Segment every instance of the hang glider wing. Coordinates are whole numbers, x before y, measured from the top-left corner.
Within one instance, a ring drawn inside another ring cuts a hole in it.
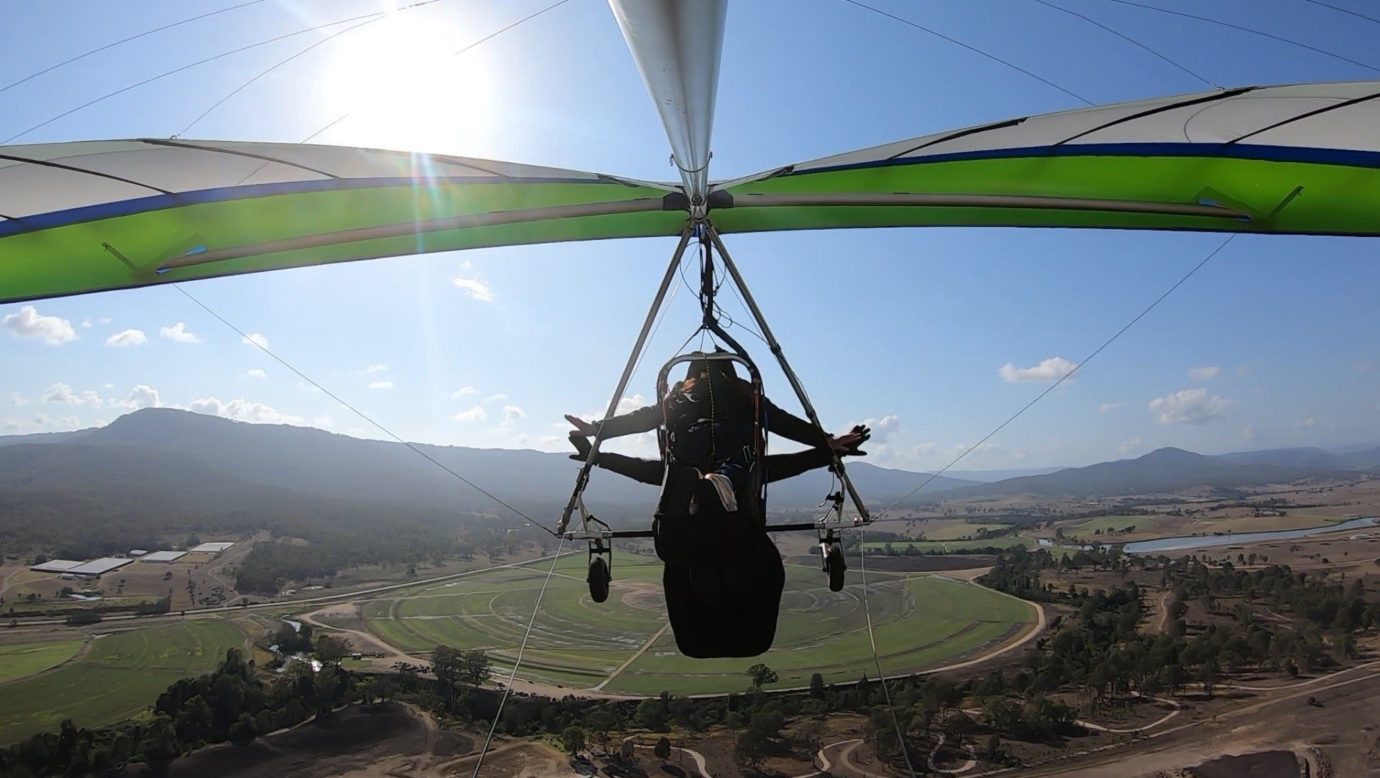
[[[1285,234],[1380,236],[1380,81],[1225,90],[1036,116],[911,139],[796,165],[719,185],[711,217],[720,232],[905,226],[1074,227],[1228,231]]]
[[[686,218],[682,205],[665,211],[669,187],[583,172],[462,158],[342,147],[209,141],[127,140],[0,147],[0,303],[317,264],[488,246],[680,234]]]

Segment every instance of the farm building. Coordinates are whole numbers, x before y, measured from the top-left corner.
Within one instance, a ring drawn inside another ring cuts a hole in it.
[[[206,553],[217,554],[222,552],[233,546],[234,542],[205,542],[188,550],[192,553]]]
[[[133,562],[134,560],[126,558],[107,557],[89,561],[64,571],[65,573],[81,577],[97,578],[106,573],[110,572]]]
[[[133,557],[141,557],[146,555],[150,552],[144,549],[132,549],[128,552],[128,556]]]
[[[60,573],[67,572],[84,564],[83,562],[70,560],[55,559],[31,566],[31,571]]]
[[[177,551],[165,550],[145,554],[140,561],[144,562],[161,563],[168,563],[175,562],[187,553],[183,551]]]

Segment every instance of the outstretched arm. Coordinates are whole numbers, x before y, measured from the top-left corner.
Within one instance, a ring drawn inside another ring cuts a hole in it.
[[[600,451],[594,462],[597,466],[640,482],[652,485],[660,485],[663,480],[663,466],[660,461],[639,458],[608,452]],[[586,460],[592,447],[591,443],[582,435],[573,431],[568,438],[578,453],[571,455],[571,459],[582,462]]]
[[[661,423],[661,414],[657,406],[647,406],[630,412],[612,417],[605,421],[589,422],[567,413],[565,417],[575,428],[574,434],[591,437],[603,430],[601,437],[605,439],[654,430]]]

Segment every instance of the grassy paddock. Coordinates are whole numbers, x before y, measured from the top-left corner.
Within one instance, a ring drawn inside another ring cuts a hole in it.
[[[131,630],[95,638],[89,652],[78,660],[44,675],[5,685],[0,693],[0,744],[8,744],[42,731],[55,730],[63,719],[71,718],[79,728],[107,725],[131,717],[154,702],[159,694],[175,680],[208,672],[220,662],[229,647],[243,647],[244,635],[230,622],[207,620],[192,620]]]
[[[0,684],[34,674],[58,665],[70,659],[80,651],[84,641],[78,640],[36,642],[11,645],[0,645]]]
[[[832,682],[854,681],[863,673],[874,674],[860,577],[853,571],[843,592],[831,593],[817,568],[789,565],[774,649],[761,657],[743,660],[691,660],[677,653],[671,631],[661,632],[667,621],[660,586],[662,567],[657,559],[623,554],[615,560],[613,589],[607,603],[592,603],[583,579],[585,556],[577,553],[560,561],[545,593],[519,675],[568,688],[590,688],[602,683],[605,691],[654,694],[664,691],[685,694],[739,691],[747,687],[746,668],[761,661],[781,674],[780,686],[803,686],[816,671]],[[873,573],[869,573],[868,599],[884,669],[889,673],[903,673],[942,665],[1009,638],[1035,619],[1030,605],[978,586],[924,574]],[[509,569],[422,589],[396,598],[367,602],[363,610],[366,626],[388,642],[407,651],[425,653],[440,644],[489,651],[496,667],[509,668],[531,615],[549,563],[537,563],[525,568]]]

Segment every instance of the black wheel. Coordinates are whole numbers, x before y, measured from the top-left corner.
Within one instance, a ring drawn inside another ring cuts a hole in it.
[[[840,548],[836,546],[831,548],[826,557],[825,566],[829,581],[829,587],[831,591],[836,592],[841,591],[844,586],[846,565]]]
[[[587,577],[591,598],[597,603],[602,603],[607,600],[610,586],[611,575],[607,561],[601,557],[595,557],[590,564]]]

